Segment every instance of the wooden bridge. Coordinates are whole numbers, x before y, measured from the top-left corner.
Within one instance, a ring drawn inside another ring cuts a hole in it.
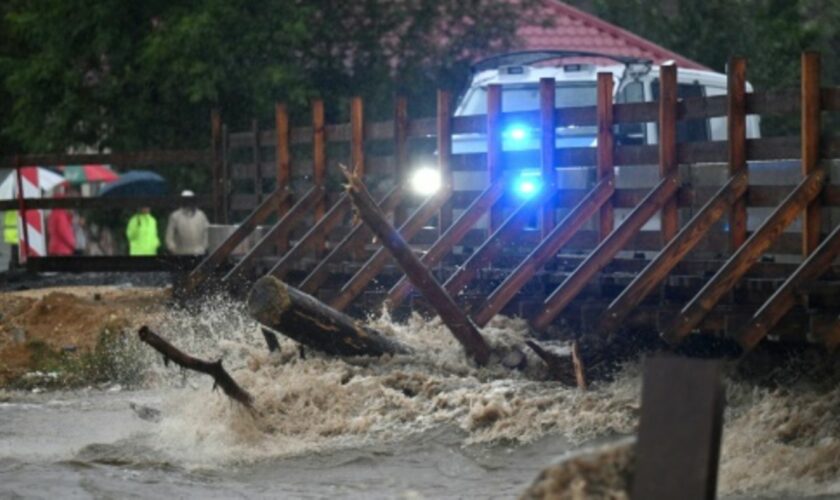
[[[609,335],[632,329],[657,331],[673,344],[697,332],[728,336],[748,351],[766,336],[820,342],[833,349],[840,341],[840,285],[835,260],[840,247],[840,189],[829,181],[840,154],[840,138],[829,134],[830,114],[840,111],[840,88],[821,85],[819,54],[804,53],[801,62],[801,89],[746,93],[747,61],[735,57],[729,62],[728,95],[678,98],[676,66],[662,66],[658,102],[614,103],[612,75],[598,76],[597,106],[554,109],[554,80],[541,80],[539,111],[503,113],[501,87],[489,86],[486,115],[453,117],[450,94],[438,92],[436,117],[410,119],[406,99],[396,98],[392,121],[365,122],[362,99],[351,100],[349,123],[326,125],[323,102],[313,101],[311,125],[291,128],[285,106],[278,103],[274,129],[231,132],[216,115],[209,161],[214,172],[212,204],[222,222],[239,224],[232,234],[188,275],[182,286],[189,292],[210,290],[213,284],[240,291],[261,275],[271,274],[353,315],[376,313],[384,306],[397,313],[425,308],[424,302],[365,225],[353,217],[352,204],[342,188],[338,163],[350,164],[426,265],[480,327],[497,314],[521,315],[538,332],[565,325],[568,331]],[[502,149],[502,130],[511,121],[530,124],[542,134],[538,158],[544,187],[527,200],[510,194],[511,175],[517,156]],[[678,142],[678,130],[682,123],[716,117],[726,118],[728,141]],[[788,117],[801,128],[798,135],[747,139],[747,116]],[[442,177],[442,188],[430,197],[418,197],[405,186],[413,166],[434,161]],[[620,145],[615,131],[620,125],[657,122],[658,142],[652,145]],[[597,147],[556,148],[557,127],[597,127]],[[486,154],[453,154],[452,141],[460,134],[483,134],[487,143]],[[466,190],[451,181],[460,172],[486,172],[487,184]],[[555,182],[565,169],[586,170],[588,185],[568,187]],[[639,187],[646,174],[653,182]]]

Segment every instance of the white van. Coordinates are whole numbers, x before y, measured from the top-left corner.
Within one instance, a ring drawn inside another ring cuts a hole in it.
[[[556,82],[556,108],[596,105],[597,73],[610,72],[614,80],[614,103],[658,101],[660,67],[646,60],[580,52],[527,51],[490,58],[475,65],[471,83],[458,101],[454,116],[486,115],[487,89],[490,84],[502,85],[502,112],[532,111],[539,109],[539,82],[541,78],[554,78]],[[503,167],[514,178],[522,178],[511,187],[515,193],[526,197],[538,189],[540,170],[539,147],[539,124],[503,123]],[[727,91],[727,76],[717,72],[678,68],[678,98],[725,95]],[[678,142],[726,141],[726,117],[678,121]],[[657,123],[620,124],[616,130],[616,145],[636,144],[651,145],[658,142]],[[596,126],[560,127],[556,130],[556,147],[596,147]],[[569,166],[557,169],[557,187],[582,189],[594,181],[594,168]],[[623,168],[616,168],[618,187],[627,188],[653,186],[658,180],[658,170],[632,167],[632,175],[621,176]],[[488,185],[487,171],[457,171],[452,173],[454,191],[476,191]],[[484,153],[487,147],[486,134],[454,134],[453,154]],[[750,115],[747,119],[747,138],[759,138],[759,117]],[[569,59],[590,60],[604,60],[604,65],[569,63]],[[753,88],[747,83],[747,92]],[[558,61],[551,66],[548,61]]]

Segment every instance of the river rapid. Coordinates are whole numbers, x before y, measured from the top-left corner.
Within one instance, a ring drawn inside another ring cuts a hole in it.
[[[400,325],[383,316],[371,324],[415,348],[413,355],[336,361],[306,350],[303,358],[295,344],[283,340],[279,352],[267,353],[258,327],[235,305],[215,298],[193,311],[169,311],[150,319],[150,326],[186,352],[209,359],[221,357],[234,378],[256,398],[255,413],[248,412],[211,389],[210,380],[169,367],[132,336],[128,346],[142,364],[142,380],[138,387],[109,386],[69,392],[0,392],[0,498],[115,498],[140,497],[273,498],[515,498],[543,468],[559,456],[586,445],[609,442],[634,432],[639,410],[641,363],[630,362],[610,381],[602,382],[585,392],[533,380],[536,374],[473,368],[441,323],[416,317]],[[801,376],[801,362],[794,368],[775,367],[775,373],[785,384],[760,383],[732,374],[727,380],[727,405],[718,490],[723,498],[840,498],[840,387],[835,379],[812,380]],[[518,344],[527,329],[522,321],[498,317],[484,331],[494,344]],[[533,370],[540,370],[537,360],[529,360]]]

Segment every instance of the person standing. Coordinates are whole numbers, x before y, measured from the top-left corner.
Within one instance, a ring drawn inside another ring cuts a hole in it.
[[[48,244],[47,253],[51,256],[69,256],[73,255],[76,248],[76,242],[73,225],[72,216],[68,210],[61,208],[54,208],[50,213],[47,219],[47,228]]]
[[[153,256],[157,254],[157,250],[160,245],[157,229],[157,224],[155,219],[148,207],[143,207],[136,213],[131,218],[128,223],[126,234],[129,244],[129,255],[134,256]]]
[[[186,204],[172,213],[168,220],[165,240],[168,251],[175,255],[184,255],[197,256],[205,254],[208,248],[208,234],[209,222],[203,211],[196,207],[193,199],[194,195],[192,191],[186,190],[180,195],[185,199]]]
[[[10,210],[4,213],[4,226],[3,230],[4,238],[4,242],[8,244],[10,248],[10,261],[9,268],[14,269],[18,264],[18,248],[19,243],[18,226],[18,212]]]

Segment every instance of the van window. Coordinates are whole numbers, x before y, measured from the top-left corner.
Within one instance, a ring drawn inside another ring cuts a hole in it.
[[[709,140],[709,133],[708,120],[700,118],[701,119],[682,120],[677,122],[677,142],[703,142]],[[678,83],[677,98],[700,97],[704,96],[704,87],[698,82],[692,83]],[[651,87],[653,100],[658,102],[660,93],[659,78],[652,80]]]
[[[516,84],[514,85],[503,85],[502,94],[502,108],[504,112],[532,111],[539,109],[539,88],[537,84]],[[555,107],[560,108],[578,106],[595,106],[597,96],[595,82],[564,82],[556,86],[555,101]],[[487,93],[486,87],[472,89],[465,102],[463,115],[480,115],[486,113]]]

